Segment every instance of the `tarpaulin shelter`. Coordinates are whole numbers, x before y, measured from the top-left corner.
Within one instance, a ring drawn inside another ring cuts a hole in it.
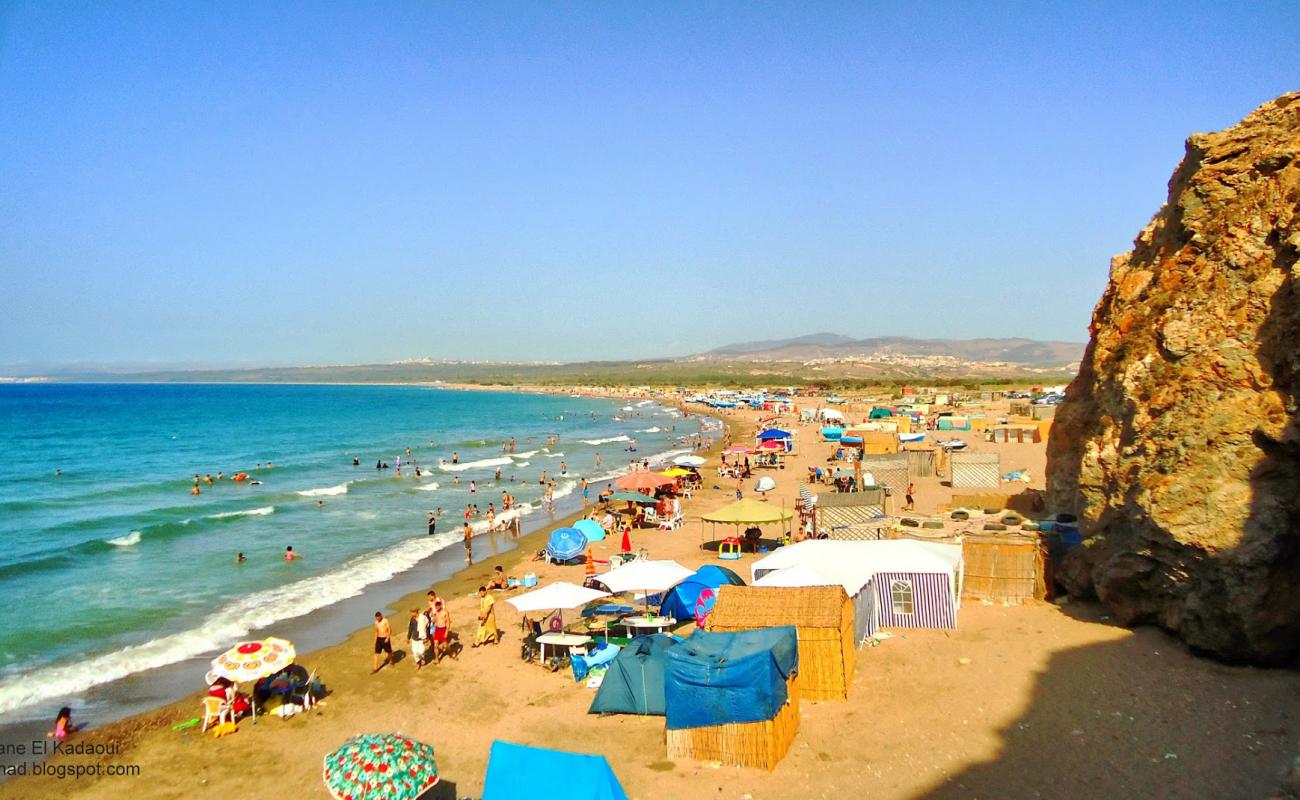
[[[616,714],[665,715],[665,652],[678,643],[674,637],[664,634],[654,634],[634,637],[609,664],[608,670],[588,712],[592,714]]]
[[[762,441],[788,439],[793,438],[790,432],[774,428],[770,428],[763,431],[756,437],[758,441]]]
[[[695,632],[691,637],[665,652],[665,699],[667,756],[719,761],[723,764],[773,769],[789,748],[799,726],[798,651],[795,628],[785,627],[729,633]]]
[[[522,797],[555,798],[563,800],[627,800],[627,796],[604,756],[579,754],[531,747],[494,740],[491,747],[481,800],[515,800]]]
[[[776,523],[788,523],[795,514],[782,506],[749,498],[744,498],[714,511],[701,515],[701,522],[734,526],[738,534],[741,526],[752,527]],[[702,548],[706,546],[705,536],[702,523]]]
[[[869,412],[868,419],[879,419],[892,417],[894,414],[891,409],[878,407],[873,409]]]
[[[706,590],[717,591],[722,585],[744,585],[744,581],[734,572],[721,566],[705,565],[690,576],[673,587],[666,595],[659,613],[679,620],[696,618],[698,604],[702,593]]]

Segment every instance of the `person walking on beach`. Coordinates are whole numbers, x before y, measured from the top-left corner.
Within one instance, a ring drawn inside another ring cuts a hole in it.
[[[485,586],[480,586],[478,591],[480,599],[480,608],[478,617],[479,623],[474,647],[487,644],[490,638],[492,644],[499,644],[500,639],[495,616],[495,599]]]
[[[392,650],[391,641],[392,633],[390,624],[383,616],[381,612],[375,612],[374,619],[375,638],[372,674],[377,673],[383,665],[392,664]],[[380,654],[384,655],[383,664],[380,663]]]
[[[418,608],[411,608],[410,613],[410,619],[408,623],[407,636],[408,646],[416,665],[417,671],[424,665],[425,648],[427,635],[427,619]]]
[[[909,482],[905,495],[905,510],[910,511],[914,510],[914,484]]]
[[[472,539],[473,531],[467,520],[463,527],[463,537],[466,555],[467,564],[472,562]]]
[[[451,617],[443,601],[440,599],[435,602],[435,607],[432,620],[433,624],[432,644],[434,663],[440,663],[442,659],[449,651],[449,635],[451,624]]]

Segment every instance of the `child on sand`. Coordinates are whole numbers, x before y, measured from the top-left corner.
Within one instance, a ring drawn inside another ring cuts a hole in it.
[[[53,730],[47,734],[47,738],[53,738],[59,741],[65,740],[69,735],[77,730],[77,726],[74,725],[71,720],[71,711],[70,707],[62,707],[57,715]]]

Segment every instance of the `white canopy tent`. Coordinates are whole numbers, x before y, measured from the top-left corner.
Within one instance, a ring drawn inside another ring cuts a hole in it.
[[[876,575],[905,576],[898,581],[930,581],[934,575],[945,588],[923,599],[941,607],[934,609],[914,607],[906,613],[915,615],[917,627],[945,626],[933,624],[937,620],[954,622],[960,601],[963,566],[961,546],[910,540],[857,541],[809,540],[781,548],[752,564],[753,586],[803,586],[840,585],[853,600],[855,612],[855,634],[861,642],[885,621],[904,625],[890,612],[881,610],[879,604],[891,602],[890,587],[876,585]]]
[[[818,410],[818,415],[822,421],[835,420],[844,420],[844,414],[840,410],[831,408],[823,408]]]
[[[595,579],[604,585],[612,592],[616,593],[640,590],[645,593],[666,591],[695,572],[671,560],[635,560],[602,574],[596,575]]]
[[[522,613],[541,611],[547,611],[579,608],[594,600],[609,596],[608,592],[591,589],[566,582],[555,582],[539,589],[507,599],[509,603]]]

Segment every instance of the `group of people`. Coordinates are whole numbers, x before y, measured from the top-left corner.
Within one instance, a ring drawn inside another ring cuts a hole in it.
[[[220,471],[214,476],[210,473],[205,473],[202,479],[196,472],[193,476],[193,483],[190,494],[197,495],[201,494],[201,483],[211,488],[216,483],[225,480],[224,472]],[[251,479],[248,473],[242,471],[232,475],[230,479],[233,483],[242,483],[247,482],[251,485],[261,485],[262,481]],[[262,465],[259,461],[256,465],[255,470],[261,470]],[[266,465],[268,469],[273,467],[273,463],[268,461]],[[61,475],[61,470],[56,470],[56,475]]]
[[[428,590],[425,609],[411,608],[406,634],[407,644],[417,670],[430,663],[438,664],[447,656],[457,657],[457,650],[453,648],[452,617],[449,608],[449,602],[438,596],[435,590]],[[499,565],[490,584],[478,587],[479,607],[478,624],[472,648],[500,643],[500,632],[497,626],[493,590],[509,588],[511,582]],[[374,613],[374,638],[372,674],[393,663],[393,633],[391,625],[381,612]]]

